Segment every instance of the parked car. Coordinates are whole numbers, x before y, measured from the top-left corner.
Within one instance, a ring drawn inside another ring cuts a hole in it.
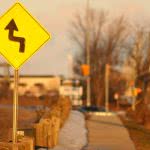
[[[87,113],[101,112],[105,112],[105,108],[104,107],[90,106],[81,106],[83,107],[79,107],[78,109],[80,112]]]

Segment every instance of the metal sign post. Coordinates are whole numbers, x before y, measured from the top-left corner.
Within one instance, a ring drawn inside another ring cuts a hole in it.
[[[18,119],[18,89],[19,75],[18,70],[14,70],[14,90],[13,105],[13,144],[17,143],[17,133]]]

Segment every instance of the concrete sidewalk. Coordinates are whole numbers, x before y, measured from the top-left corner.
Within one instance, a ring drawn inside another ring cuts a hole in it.
[[[129,136],[127,129],[125,128],[120,120],[115,114],[111,114],[111,115],[104,116],[104,115],[97,116],[93,115],[87,122],[88,131],[89,131],[88,135],[89,141],[88,148],[87,146],[86,150],[135,150],[134,144],[133,143]]]

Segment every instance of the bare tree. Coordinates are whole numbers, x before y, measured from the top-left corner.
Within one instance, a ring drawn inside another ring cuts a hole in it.
[[[89,32],[90,38],[90,59],[91,65],[90,63],[91,81],[91,82],[92,103],[99,105],[103,102],[104,98],[104,82],[105,68],[105,64],[109,64],[112,66],[118,64],[119,62],[120,53],[122,50],[128,37],[128,33],[127,31],[128,25],[124,16],[120,16],[110,21],[109,16],[107,12],[103,11],[98,12],[91,9],[89,14],[90,26]],[[74,68],[76,74],[82,73],[80,71],[80,65],[87,62],[85,60],[86,56],[86,34],[86,17],[85,17],[80,14],[78,14],[75,18],[71,26],[72,27],[71,34],[72,40],[78,45],[81,50],[81,51],[80,55],[77,55],[76,60],[76,64]]]
[[[138,28],[134,34],[133,41],[134,41],[132,45],[131,46],[131,47],[127,56],[128,58],[127,60],[129,65],[133,68],[136,77],[144,73],[149,71],[150,65],[150,33],[149,33],[144,30],[144,28]]]
[[[77,66],[75,66],[75,71],[76,73],[80,73],[80,65],[78,64],[82,64],[86,63],[86,56],[87,56],[86,52],[87,32],[87,27],[86,20],[87,18],[79,14],[76,14],[75,18],[71,25],[71,37],[72,41],[73,41],[78,45],[80,50],[81,50],[79,54],[76,55],[76,62]],[[99,48],[99,44],[101,39],[102,30],[103,26],[105,23],[107,17],[107,13],[103,11],[102,11],[98,13],[93,10],[91,10],[89,14],[89,17],[90,27],[88,32],[90,33],[90,48],[91,52],[96,52],[91,49],[95,49],[95,50]]]
[[[150,32],[148,33],[147,34],[146,46],[147,44],[146,48],[145,53],[145,58],[143,63],[142,72],[145,72],[150,71]]]

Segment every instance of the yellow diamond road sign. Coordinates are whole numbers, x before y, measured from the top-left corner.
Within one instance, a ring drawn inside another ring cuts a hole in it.
[[[50,39],[50,35],[28,12],[20,3],[17,3],[10,8],[0,19],[0,52],[6,59],[15,69],[19,69],[21,65],[33,55],[44,43]]]

